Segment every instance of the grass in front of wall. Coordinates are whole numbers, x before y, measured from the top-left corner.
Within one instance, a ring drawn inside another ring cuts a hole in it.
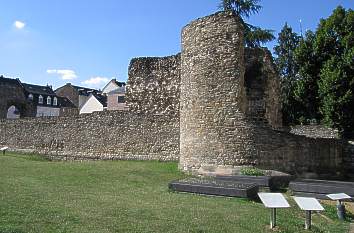
[[[236,232],[241,233],[276,232],[309,232],[303,230],[304,214],[291,202],[293,208],[278,211],[278,227],[274,230],[269,230],[269,210],[265,209],[261,203],[235,198],[215,197],[173,192],[168,190],[168,183],[173,180],[182,178],[186,176],[179,172],[176,163],[171,163],[128,161],[63,162],[50,162],[35,156],[11,154],[4,156],[0,156],[0,233],[49,232],[53,233],[76,232],[92,232],[96,233],[117,232],[194,232],[198,233],[207,232]],[[336,219],[334,207],[328,207],[325,213],[313,215],[313,232],[327,232],[340,233],[348,231],[348,222],[341,222]]]

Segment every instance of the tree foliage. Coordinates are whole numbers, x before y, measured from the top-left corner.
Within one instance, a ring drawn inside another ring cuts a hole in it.
[[[321,68],[321,62],[318,57],[315,43],[316,39],[316,35],[311,31],[306,31],[305,38],[301,40],[299,45],[295,52],[295,56],[296,62],[299,68],[299,79],[296,83],[296,86],[294,92],[294,97],[298,103],[302,106],[301,117],[297,118],[301,123],[306,119],[307,121],[314,120],[319,121],[321,118],[319,111],[319,106],[318,85],[317,83],[320,77],[319,76]]]
[[[279,35],[278,41],[279,45],[275,47],[275,51],[278,56],[276,60],[281,76],[287,80],[284,85],[285,105],[285,114],[289,114],[291,123],[297,123],[303,119],[310,120],[315,119],[322,122],[328,126],[338,128],[343,135],[353,134],[354,128],[354,13],[352,9],[346,10],[339,5],[333,12],[329,18],[321,20],[315,32],[307,31],[304,38],[301,38],[295,50],[293,45],[297,43],[296,38],[289,28],[285,27]]]
[[[320,102],[320,112],[323,116],[323,122],[329,126],[337,128],[345,134],[351,134],[354,130],[354,10],[347,10],[339,6],[327,20],[321,20],[317,33],[316,44],[317,54],[322,65],[320,73],[320,78],[318,82]]]
[[[292,28],[286,23],[282,29],[278,36],[278,45],[274,49],[276,57],[275,62],[279,72],[281,79],[282,98],[283,114],[283,121],[286,123],[291,123],[296,121],[301,115],[302,108],[301,107],[294,97],[295,86],[298,79],[298,75],[299,69],[298,65],[295,59],[295,50],[299,44],[300,38],[297,34],[293,32]]]
[[[260,0],[221,0],[219,7],[226,11],[232,10],[235,14],[241,18],[245,29],[244,35],[245,37],[245,45],[249,47],[260,47],[264,43],[271,41],[275,38],[272,33],[272,30],[264,29],[244,22],[244,18],[249,18],[252,14],[256,14],[260,11],[262,7],[259,3]]]
[[[236,14],[242,18],[244,17],[248,18],[253,14],[259,13],[259,12],[262,8],[262,6],[258,4],[260,0],[221,0],[220,8],[221,8],[225,10],[233,10]]]

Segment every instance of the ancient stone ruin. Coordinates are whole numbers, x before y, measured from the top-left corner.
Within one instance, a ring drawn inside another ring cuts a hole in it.
[[[242,25],[232,12],[220,12],[213,15],[198,19],[185,26],[182,31],[182,54],[161,58],[137,58],[132,60],[130,65],[126,99],[130,112],[106,112],[70,117],[8,120],[0,120],[0,146],[6,145],[15,150],[45,154],[58,159],[145,159],[166,161],[179,160],[179,169],[194,173],[210,173],[220,170],[234,172],[241,166],[255,166],[262,169],[272,169],[299,175],[314,173],[331,176],[346,173],[343,162],[348,155],[344,152],[345,145],[341,140],[325,138],[312,138],[291,134],[282,129],[279,79],[275,70],[270,52],[263,48],[252,49],[244,47]]]

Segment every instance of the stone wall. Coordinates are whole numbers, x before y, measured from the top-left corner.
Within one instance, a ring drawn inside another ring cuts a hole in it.
[[[242,98],[241,88],[245,71],[244,60],[243,30],[242,26],[232,14],[218,13],[195,21],[185,27],[182,32],[182,54],[180,112],[180,167],[187,172],[197,170],[204,165],[216,166],[229,163],[236,164],[243,156],[243,150],[238,152],[237,146],[242,144],[238,137],[242,138],[246,135],[236,131],[234,127],[240,111]]]
[[[290,132],[293,134],[300,135],[312,138],[329,138],[338,139],[340,138],[338,132],[338,130],[327,128],[321,125],[313,124],[315,125],[302,125],[292,126]]]
[[[341,141],[328,139],[313,139],[273,130],[281,125],[279,80],[272,65],[270,54],[262,50],[245,50],[243,44],[242,24],[231,12],[222,12],[199,19],[186,26],[182,33],[182,53],[180,113],[180,169],[196,173],[226,167],[235,169],[240,166],[255,166],[265,169],[274,169],[295,174],[318,173],[324,174],[337,175],[343,171],[343,149]]]
[[[282,126],[281,98],[279,77],[276,70],[270,51],[265,48],[245,48],[244,60],[246,69],[245,72],[244,83],[242,87],[244,96],[246,99],[242,101],[244,105],[243,110],[248,117],[258,121],[265,121],[274,128],[281,128]]]
[[[160,58],[156,57],[136,58],[131,61],[129,68],[129,78],[127,84],[126,100],[130,111],[140,113],[166,114],[168,115],[179,116],[180,77],[180,53],[174,56],[164,57]]]
[[[20,151],[33,152],[47,155],[51,155],[56,159],[118,159],[159,160],[163,161],[178,160],[179,154],[179,120],[170,116],[138,114],[125,112],[107,111],[98,113],[86,114],[74,117],[63,117],[33,118],[13,120],[0,120],[0,146],[9,146],[11,150]]]
[[[345,154],[344,161],[345,165],[344,165],[346,172],[347,176],[353,179],[354,179],[354,139],[350,140],[349,139],[346,143],[345,150]]]
[[[243,27],[238,18],[232,12],[220,12],[191,22],[182,30],[182,53],[174,56],[159,58],[138,58],[131,60],[126,97],[129,112],[104,112],[72,117],[8,120],[0,120],[0,146],[6,145],[15,150],[23,149],[50,155],[56,158],[73,159],[132,159],[179,160],[180,169],[196,173],[201,172],[206,168],[211,169],[225,168],[236,169],[240,166],[254,166],[265,169],[273,169],[299,175],[311,173],[325,174],[332,177],[344,172],[345,150],[352,151],[352,147],[345,147],[342,141],[336,139],[312,138],[275,130],[282,127],[281,114],[279,78],[276,74],[270,52],[264,49],[245,49],[243,42]]]

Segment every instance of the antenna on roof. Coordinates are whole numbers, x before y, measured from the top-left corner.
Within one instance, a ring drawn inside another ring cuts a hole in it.
[[[303,30],[302,23],[302,19],[299,20],[300,26],[300,30],[301,36],[303,39]]]

